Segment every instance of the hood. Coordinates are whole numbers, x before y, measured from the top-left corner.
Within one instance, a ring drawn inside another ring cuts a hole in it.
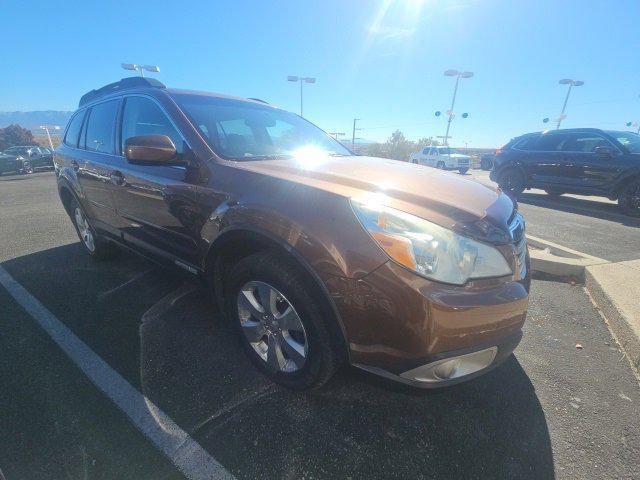
[[[470,158],[470,156],[463,154],[455,153],[451,153],[453,154],[447,154],[452,158]]]
[[[388,206],[410,213],[469,236],[496,243],[509,242],[508,224],[515,213],[515,207],[512,201],[497,188],[492,188],[457,174],[406,162],[372,157],[351,156],[347,157],[323,157],[311,160],[301,159],[266,160],[236,162],[236,167],[321,189],[350,198],[361,198],[375,194]]]

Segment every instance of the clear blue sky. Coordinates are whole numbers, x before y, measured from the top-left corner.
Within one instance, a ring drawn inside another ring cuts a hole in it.
[[[248,97],[259,97],[293,112],[299,109],[299,90],[285,79],[288,74],[315,76],[318,82],[305,90],[305,116],[326,130],[350,133],[353,117],[362,118],[359,136],[382,141],[397,127],[409,138],[444,134],[446,120],[434,117],[434,111],[448,109],[454,81],[442,75],[445,69],[472,70],[476,76],[461,83],[452,130],[452,145],[498,146],[520,133],[543,129],[542,117],[557,118],[565,91],[557,82],[564,77],[585,80],[585,86],[574,89],[563,126],[624,127],[624,122],[640,120],[640,0],[439,0],[207,1],[103,2],[1,1],[3,46],[0,52],[0,110],[73,110],[82,93],[128,75],[119,66],[121,62],[156,64],[163,70],[155,76],[170,86],[213,91]],[[459,116],[468,111],[468,120]]]

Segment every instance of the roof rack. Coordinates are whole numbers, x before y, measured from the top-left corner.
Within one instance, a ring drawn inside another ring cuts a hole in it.
[[[79,108],[86,104],[103,96],[123,90],[128,89],[144,87],[152,87],[165,89],[166,87],[163,83],[154,78],[136,77],[129,77],[107,85],[96,90],[92,90],[81,97],[79,104]]]

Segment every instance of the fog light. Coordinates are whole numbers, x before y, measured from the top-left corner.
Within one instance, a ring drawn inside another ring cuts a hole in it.
[[[497,347],[494,346],[483,350],[463,355],[448,358],[415,368],[401,374],[401,377],[420,382],[427,382],[431,383],[440,382],[453,379],[472,374],[485,368],[491,365],[497,353]]]
[[[458,368],[460,363],[458,359],[452,359],[444,362],[436,366],[433,371],[435,376],[441,379],[445,380],[451,378],[453,378]]]

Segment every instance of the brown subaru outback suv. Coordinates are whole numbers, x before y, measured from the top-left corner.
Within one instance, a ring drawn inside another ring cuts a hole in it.
[[[439,170],[398,161],[358,156],[301,117],[256,100],[170,89],[153,79],[131,77],[85,94],[66,129],[64,139],[54,156],[60,197],[88,254],[103,260],[113,255],[120,246],[203,278],[229,321],[236,327],[242,346],[256,367],[277,382],[297,390],[317,386],[327,381],[339,366],[346,364],[418,387],[443,387],[484,373],[508,357],[519,342],[527,308],[530,275],[523,220],[512,200],[499,191]]]

